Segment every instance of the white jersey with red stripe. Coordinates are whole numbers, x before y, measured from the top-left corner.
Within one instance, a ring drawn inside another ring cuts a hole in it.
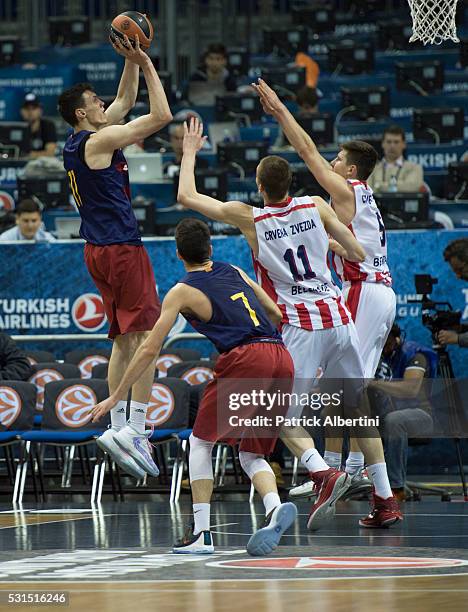
[[[382,283],[388,286],[392,286],[392,280],[387,261],[387,249],[385,227],[379,210],[375,202],[372,190],[366,182],[355,180],[348,180],[354,191],[355,197],[356,213],[349,227],[366,252],[366,258],[362,263],[351,262],[333,254],[333,264],[338,275],[344,283],[362,282],[377,283]]]
[[[329,240],[318,210],[312,198],[306,197],[291,198],[281,203],[253,209],[255,225],[259,248],[258,258],[254,258],[254,265],[259,283],[277,304],[282,312],[282,323],[310,330],[317,330],[347,325],[351,319],[340,290],[333,281],[327,259]]]

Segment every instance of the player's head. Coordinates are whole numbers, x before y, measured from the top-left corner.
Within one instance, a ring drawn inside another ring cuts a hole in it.
[[[98,97],[90,83],[79,83],[62,92],[58,101],[58,109],[63,119],[70,125],[75,128],[86,123],[93,128],[98,129],[107,123],[107,118],[104,111],[104,102]]]
[[[358,140],[353,140],[343,144],[336,158],[331,163],[333,171],[347,179],[355,179],[365,181],[371,174],[377,162],[378,158],[377,152],[371,144]]]
[[[257,167],[256,174],[256,181],[259,191],[262,195],[265,202],[270,203],[282,202],[287,198],[292,178],[291,170],[288,161],[278,156],[273,155],[263,158]]]
[[[455,240],[448,244],[444,251],[444,258],[449,264],[457,277],[462,280],[468,281],[468,238],[462,238]]]
[[[382,146],[384,157],[388,162],[394,162],[402,156],[406,146],[406,139],[404,130],[398,125],[390,125],[384,130],[382,142]]]
[[[223,71],[227,64],[227,52],[225,46],[221,43],[213,43],[208,46],[203,59],[207,71],[213,74],[218,74]]]
[[[21,200],[16,207],[15,211],[16,217],[16,223],[21,233],[25,238],[30,240],[34,238],[41,226],[42,220],[40,203],[28,197],[27,199]]]
[[[192,218],[185,218],[176,225],[175,238],[178,257],[186,264],[191,265],[203,264],[210,260],[212,253],[211,239],[209,227],[206,223],[198,219]]]

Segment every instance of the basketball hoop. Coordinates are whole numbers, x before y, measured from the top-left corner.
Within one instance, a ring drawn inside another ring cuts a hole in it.
[[[408,0],[411,11],[413,23],[413,34],[410,39],[410,43],[419,40],[425,44],[434,44],[438,45],[447,40],[451,40],[455,42],[460,42],[457,36],[455,19],[456,15],[457,0]]]

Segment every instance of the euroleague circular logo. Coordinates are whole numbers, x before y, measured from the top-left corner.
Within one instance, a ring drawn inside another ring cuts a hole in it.
[[[0,424],[6,428],[15,422],[21,411],[22,404],[20,396],[12,387],[0,386]]]
[[[13,198],[8,192],[4,191],[0,191],[0,210],[9,211],[13,210],[15,207],[15,202]]]
[[[108,358],[102,355],[90,355],[85,358],[78,364],[81,374],[82,378],[92,378],[92,371],[93,367],[99,364],[106,364],[110,361]]]
[[[156,368],[158,372],[159,377],[163,377],[167,376],[167,370],[173,365],[182,361],[182,360],[179,356],[172,354],[164,354],[159,357],[156,362]]]
[[[106,322],[106,317],[103,303],[101,298],[99,295],[91,293],[87,293],[78,297],[73,304],[71,312],[74,324],[82,331],[92,333],[102,328]]]
[[[213,372],[210,368],[197,366],[189,369],[184,374],[182,378],[184,381],[191,385],[197,385],[205,382],[214,378]]]
[[[82,426],[88,423],[92,416],[91,412],[97,401],[94,391],[85,385],[76,384],[63,390],[57,398],[55,407],[57,417],[61,423],[68,427],[77,428]]]
[[[44,388],[47,383],[60,380],[63,380],[63,376],[56,370],[48,369],[42,369],[38,371],[31,377],[29,382],[33,383],[37,389],[36,410],[43,410],[44,398]]]
[[[164,385],[153,383],[152,392],[149,403],[146,418],[146,424],[150,426],[160,426],[168,420],[172,414],[175,406],[175,400],[172,391]]]

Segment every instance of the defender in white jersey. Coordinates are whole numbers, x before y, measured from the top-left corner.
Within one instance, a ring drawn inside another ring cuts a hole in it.
[[[319,366],[328,371],[330,377],[363,377],[363,368],[357,349],[357,338],[351,318],[342,300],[338,287],[334,285],[326,263],[328,245],[327,232],[335,239],[347,260],[363,261],[366,255],[350,230],[340,222],[331,208],[321,198],[289,199],[288,192],[291,181],[291,171],[287,162],[281,158],[273,156],[263,159],[257,168],[257,184],[266,206],[262,209],[255,209],[241,202],[222,202],[197,192],[194,177],[195,153],[203,146],[202,127],[197,120],[192,120],[189,130],[185,125],[184,152],[181,168],[178,198],[180,203],[213,219],[236,226],[242,231],[252,249],[262,285],[278,304],[283,314],[283,337],[293,359],[297,376],[314,379]],[[298,427],[299,432],[289,436],[291,430],[285,431],[283,439],[288,446],[301,460],[315,480],[319,492],[308,521],[309,528],[318,528],[334,511],[334,504],[347,488],[346,475],[335,469],[329,469],[314,447],[313,441],[304,429]],[[380,439],[361,440],[371,463],[379,463],[384,459]],[[402,519],[401,515],[393,499],[386,499],[387,525]],[[386,474],[379,470],[378,481],[385,482],[386,491],[390,488]]]

